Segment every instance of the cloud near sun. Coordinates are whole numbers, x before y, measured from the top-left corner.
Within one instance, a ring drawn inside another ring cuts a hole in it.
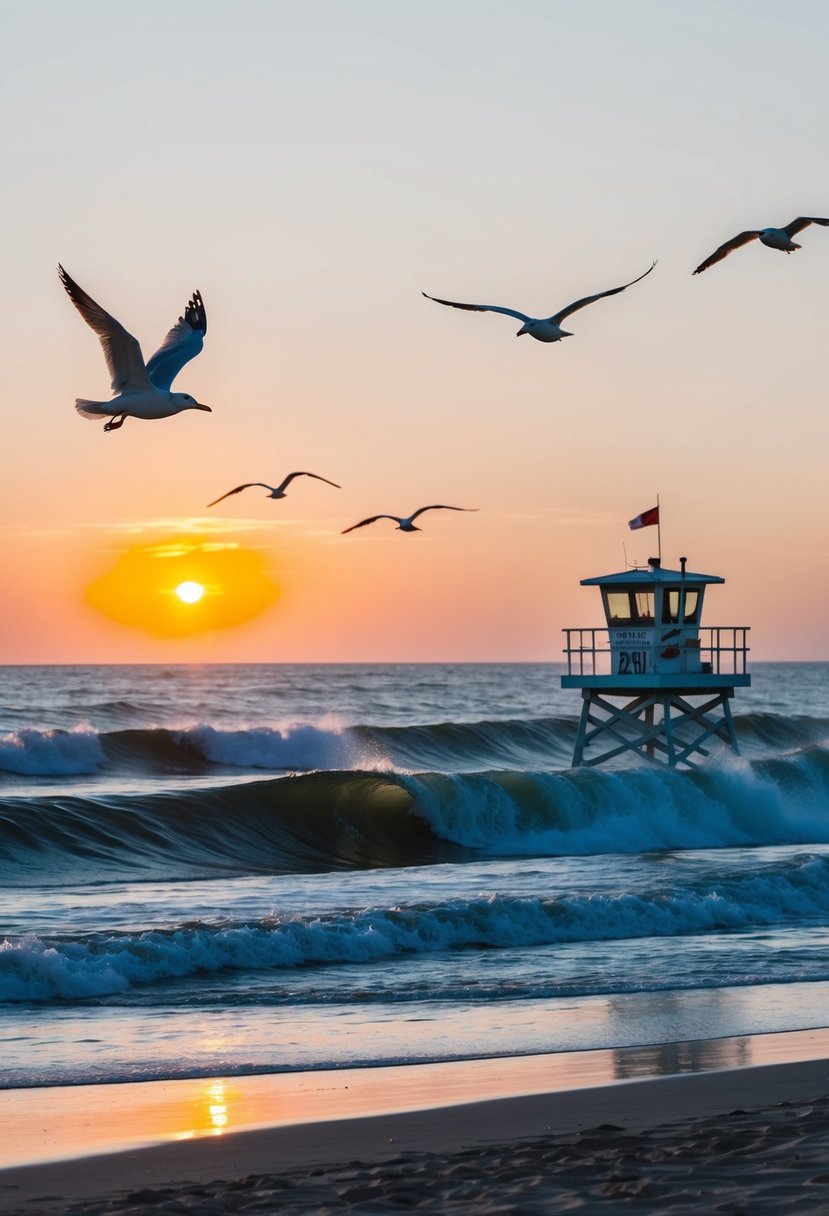
[[[261,614],[279,597],[279,590],[270,577],[263,555],[234,543],[180,535],[133,546],[119,554],[110,569],[87,585],[84,601],[115,622],[162,637],[182,637],[240,626]]]

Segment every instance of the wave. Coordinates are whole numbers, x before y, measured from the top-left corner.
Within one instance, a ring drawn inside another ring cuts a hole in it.
[[[100,735],[88,730],[63,731],[59,730],[41,731],[25,728],[0,738],[0,772],[36,776],[62,776],[95,773],[105,761]]]
[[[625,893],[570,892],[542,897],[491,896],[463,897],[409,905],[337,910],[311,917],[271,915],[254,921],[188,922],[170,928],[51,937],[32,933],[0,944],[0,1003],[105,998],[146,986],[158,986],[210,973],[291,971],[311,965],[376,963],[393,957],[471,949],[512,949],[518,941],[524,949],[580,943],[742,932],[788,923],[825,925],[829,910],[829,856],[790,857],[747,874],[736,870],[698,878],[678,887],[663,884]],[[811,979],[829,978],[829,964],[820,950],[810,958]],[[761,982],[761,977],[746,975],[742,982]],[[627,990],[637,987],[634,974]]]
[[[485,767],[536,765],[540,762],[567,763],[571,757],[576,723],[566,719],[464,723],[448,723],[408,727],[339,726],[331,723],[313,724],[290,723],[275,727],[220,729],[205,723],[177,730],[167,728],[129,729],[99,733],[85,729],[38,731],[31,728],[0,738],[0,774],[51,777],[71,775],[116,775],[127,772],[146,776],[199,773],[225,769],[280,771],[376,767],[473,769]]]
[[[445,723],[400,727],[359,727],[357,733],[365,750],[378,749],[400,768],[424,769],[429,768],[466,773],[481,768],[515,768],[569,765],[577,732],[577,719],[562,717],[548,717],[536,719],[485,720],[473,723]]]
[[[829,842],[829,748],[813,747],[777,759],[749,761],[728,755],[717,765],[686,773],[658,764],[643,764],[625,770],[574,769],[551,773],[504,773],[468,775],[425,774],[400,780],[412,794],[416,809],[440,837],[487,855],[560,856],[645,852],[659,850]]]
[[[745,750],[756,746],[764,752],[795,749],[829,740],[829,720],[809,715],[786,715],[757,711],[747,714],[735,714],[734,720],[740,744]]]
[[[351,741],[339,729],[302,724],[226,731],[203,724],[179,730],[163,728],[129,729],[99,733],[84,729],[39,731],[32,729],[19,730],[0,739],[0,773],[44,777],[128,772],[145,776],[198,773],[221,768],[263,769],[273,771],[340,767],[351,762]]]
[[[270,772],[389,768],[470,773],[486,769],[529,770],[569,766],[576,732],[576,718],[551,717],[538,719],[486,720],[470,723],[439,723],[400,727],[357,726],[343,727],[332,720],[226,730],[205,723],[182,728],[132,728],[100,733],[86,728],[40,731],[29,727],[0,738],[0,783],[21,777],[114,776],[127,773],[146,777],[245,770]],[[806,747],[829,739],[829,720],[751,712],[734,719],[742,747],[752,756]]]
[[[185,879],[216,874],[314,872],[423,864],[452,857],[456,851],[436,837],[422,819],[408,814],[412,800],[400,785],[379,774],[333,772],[177,792],[81,797],[0,799],[0,860],[6,885],[26,884],[34,878],[44,886],[132,879]]]
[[[754,762],[736,758],[693,772],[681,772],[654,764],[616,771],[582,769],[547,772],[501,771],[466,774],[329,771],[160,792],[79,796],[0,797],[0,863],[6,885],[119,881],[125,879],[187,879],[219,873],[310,873],[330,870],[401,867],[484,857],[588,855],[662,850],[829,842],[829,748],[813,747],[786,756]]]

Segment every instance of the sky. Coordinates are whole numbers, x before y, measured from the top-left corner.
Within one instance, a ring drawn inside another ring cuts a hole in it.
[[[578,581],[648,560],[656,530],[629,531],[626,521],[661,501],[663,562],[726,577],[706,598],[706,624],[749,625],[754,660],[829,660],[825,623],[829,576],[825,314],[829,229],[808,227],[791,257],[752,243],[698,277],[693,267],[736,232],[829,212],[827,5],[815,2],[548,0],[350,0],[255,0],[187,6],[34,0],[0,5],[3,123],[0,463],[0,663],[560,660],[563,628],[601,624],[599,594]],[[152,354],[197,288],[209,315],[205,347],[174,384],[212,407],[156,422],[129,421],[112,434],[74,412],[74,397],[108,398],[109,380],[99,345],[59,285],[58,262]],[[653,275],[569,318],[573,337],[551,345],[521,338],[513,318],[442,308],[421,295],[510,306],[537,316],[639,276],[657,258]],[[426,514],[420,533],[402,534],[387,520],[342,536],[351,523],[380,512],[403,515],[432,502],[477,509]],[[278,482],[291,470],[310,470],[342,487],[301,477],[278,502],[253,488],[208,509],[206,504],[242,481]],[[202,602],[186,606],[172,592],[180,578],[205,586]]]

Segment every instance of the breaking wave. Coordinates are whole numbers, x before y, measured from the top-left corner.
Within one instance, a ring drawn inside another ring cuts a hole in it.
[[[106,998],[140,988],[217,972],[287,972],[319,964],[376,963],[392,957],[473,949],[509,949],[520,941],[522,949],[600,941],[618,942],[724,932],[738,933],[788,923],[824,923],[829,912],[829,856],[793,856],[746,874],[735,868],[675,885],[664,884],[620,893],[570,892],[525,898],[501,895],[466,897],[410,905],[341,909],[311,916],[273,914],[253,921],[191,922],[160,929],[100,932],[53,938],[30,933],[0,944],[0,1003]],[[829,963],[822,948],[802,958],[798,978],[829,979]],[[528,995],[540,996],[531,970],[522,981]],[[452,968],[441,981],[450,996]],[[744,974],[742,983],[761,982],[761,976]],[[635,987],[635,977],[627,982],[628,991]]]
[[[21,777],[109,776],[127,773],[144,777],[219,773],[230,770],[283,772],[321,770],[393,768],[420,771],[474,772],[486,769],[530,770],[565,767],[570,764],[576,732],[576,718],[552,717],[547,718],[428,724],[396,727],[361,726],[341,727],[332,722],[296,723],[225,730],[205,723],[177,729],[162,727],[97,732],[79,727],[70,731],[25,729],[0,737],[0,784]],[[742,749],[752,756],[795,750],[829,740],[829,720],[751,712],[735,719]]]
[[[644,764],[625,770],[495,771],[456,773],[332,770],[135,794],[0,797],[0,862],[8,886],[36,881],[50,885],[137,879],[187,879],[219,873],[308,873],[332,870],[399,867],[484,857],[584,855],[678,849],[829,842],[829,748],[814,746],[777,758],[752,761],[730,757],[718,765],[691,772]]]

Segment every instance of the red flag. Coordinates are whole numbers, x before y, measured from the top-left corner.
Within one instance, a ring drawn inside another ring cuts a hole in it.
[[[633,530],[645,527],[659,524],[659,505],[646,511],[633,519],[629,521],[629,528]]]

